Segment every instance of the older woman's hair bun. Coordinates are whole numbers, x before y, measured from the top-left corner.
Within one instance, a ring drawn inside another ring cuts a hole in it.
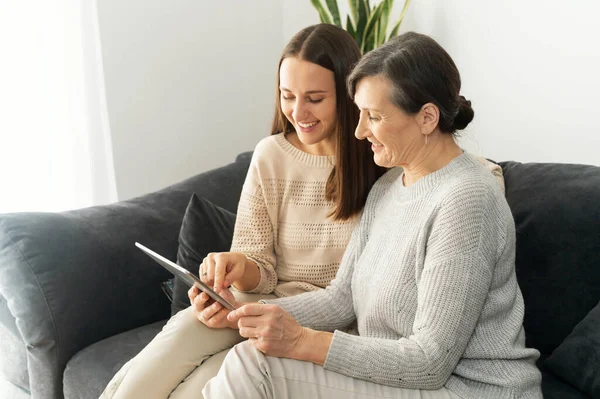
[[[458,111],[454,119],[453,124],[453,130],[461,130],[465,129],[468,125],[474,118],[474,111],[471,106],[471,101],[467,100],[464,96],[460,95],[458,105]]]

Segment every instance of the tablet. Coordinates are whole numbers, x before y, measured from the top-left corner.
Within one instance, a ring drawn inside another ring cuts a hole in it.
[[[210,288],[210,287],[205,284],[195,275],[184,268],[158,254],[139,243],[136,242],[135,245],[162,266],[174,275],[179,277],[190,287],[195,286],[199,289],[207,294],[211,298],[225,307],[230,310],[235,310],[236,308],[229,302]]]

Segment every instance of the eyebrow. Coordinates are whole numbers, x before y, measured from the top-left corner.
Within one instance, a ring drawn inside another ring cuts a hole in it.
[[[327,91],[323,90],[310,90],[304,93],[307,94],[318,94],[327,93]],[[280,86],[280,90],[288,92],[292,92],[289,89],[282,86]]]
[[[381,111],[377,109],[373,108],[360,108],[359,106],[359,110],[363,111],[364,109],[364,111],[375,112],[380,113]]]

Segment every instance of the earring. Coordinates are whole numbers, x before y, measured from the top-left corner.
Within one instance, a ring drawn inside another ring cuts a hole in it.
[[[425,134],[425,145],[429,144],[428,143],[428,134]]]

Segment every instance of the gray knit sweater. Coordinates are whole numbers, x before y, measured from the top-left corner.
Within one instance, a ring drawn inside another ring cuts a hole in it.
[[[335,280],[324,290],[268,301],[284,308],[303,326],[325,331],[335,331],[324,367],[345,375],[381,384],[414,389],[438,389],[443,386],[464,398],[541,398],[541,375],[534,364],[540,353],[526,347],[523,325],[524,303],[515,275],[515,226],[508,205],[494,177],[468,154],[463,154],[441,169],[422,178],[408,188],[402,184],[402,169],[393,169],[380,178],[370,193],[362,217],[351,238]],[[356,320],[359,336],[340,331]]]

